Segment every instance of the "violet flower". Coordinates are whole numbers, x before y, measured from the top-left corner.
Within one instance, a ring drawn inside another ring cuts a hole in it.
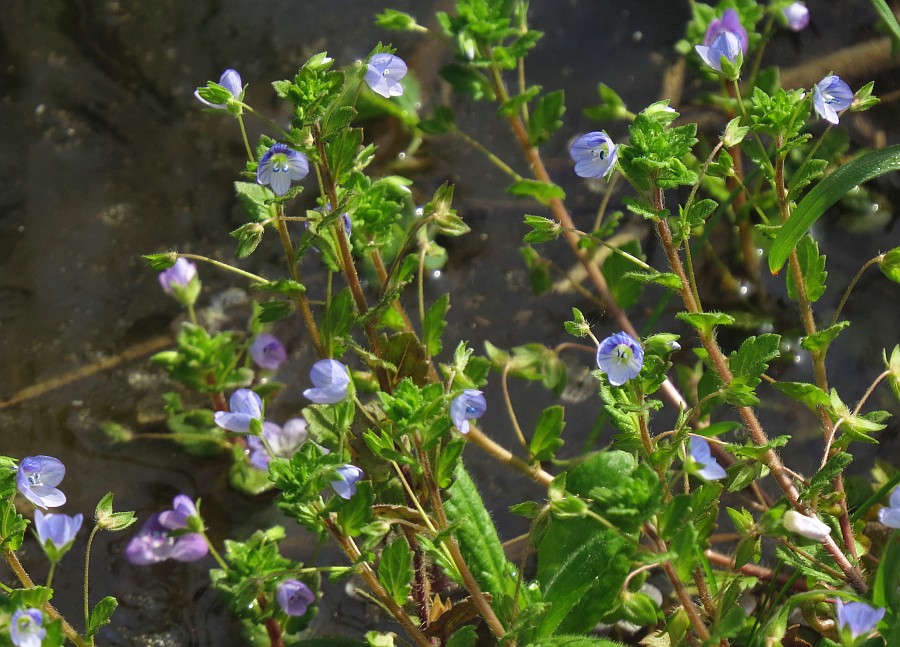
[[[249,389],[238,389],[232,394],[229,403],[230,412],[217,411],[214,415],[215,423],[220,427],[236,433],[251,433],[250,425],[253,420],[263,421],[262,401],[259,395]]]
[[[853,644],[857,638],[869,635],[876,627],[878,623],[885,615],[886,609],[881,607],[875,608],[861,602],[844,603],[839,597],[836,601],[836,610],[838,629],[847,644]]]
[[[264,369],[271,370],[277,370],[287,359],[287,352],[283,343],[276,337],[270,334],[263,333],[256,336],[249,348],[249,352],[252,359],[257,365]]]
[[[347,397],[350,382],[350,378],[347,367],[339,361],[330,359],[316,361],[310,370],[310,379],[315,387],[304,390],[303,395],[316,404],[333,404],[339,402]]]
[[[359,468],[351,464],[345,464],[335,468],[335,472],[340,478],[331,482],[331,486],[339,497],[350,500],[357,491],[357,482],[364,476],[364,472]]]
[[[309,605],[313,603],[316,598],[315,594],[306,584],[295,579],[287,579],[278,584],[276,591],[276,600],[283,611],[290,616],[301,616],[305,615]]]
[[[617,157],[617,147],[605,132],[593,131],[578,137],[569,148],[570,157],[576,162],[575,172],[579,177],[600,179],[609,175],[615,164]]]
[[[131,563],[141,565],[158,563],[170,559],[184,562],[195,561],[207,555],[209,549],[206,539],[202,534],[194,532],[173,536],[170,531],[179,531],[188,528],[188,519],[198,516],[197,508],[193,501],[185,495],[177,495],[173,501],[173,509],[152,515],[143,525],[138,533],[130,541],[125,550],[126,557]]]
[[[70,547],[83,522],[83,515],[79,513],[73,516],[51,513],[45,514],[40,510],[36,510],[34,520],[35,528],[39,542],[51,561],[57,562]]]
[[[243,93],[243,88],[241,76],[236,70],[229,68],[224,71],[220,78],[218,84],[227,90],[235,99],[240,99]],[[202,97],[200,93],[200,87],[194,93],[197,99],[211,108],[220,109],[226,109],[228,104],[213,104]]]
[[[696,474],[707,480],[716,480],[724,478],[727,476],[725,469],[717,463],[716,459],[712,456],[710,445],[706,439],[692,436],[689,440],[689,450],[692,458],[703,467]]]
[[[784,528],[791,532],[813,540],[821,542],[825,540],[831,533],[831,528],[826,524],[817,518],[805,515],[795,510],[788,510],[784,515],[782,519],[782,524]]]
[[[172,296],[184,305],[190,306],[195,303],[201,287],[197,274],[196,265],[184,258],[179,257],[173,266],[159,273],[158,279],[164,292]]]
[[[889,501],[889,506],[883,507],[879,510],[878,515],[879,521],[886,526],[900,530],[900,485],[892,490]]]
[[[55,458],[43,455],[26,457],[20,461],[16,477],[17,490],[36,506],[41,508],[61,507],[66,501],[66,495],[55,487],[61,482],[65,474],[65,467],[62,462]]]
[[[263,428],[262,435],[272,452],[272,455],[258,436],[248,436],[246,440],[250,453],[250,462],[253,467],[262,470],[267,470],[272,457],[291,458],[308,437],[307,421],[302,418],[294,418],[289,420],[282,426],[267,421],[263,422]]]
[[[797,32],[801,31],[808,26],[810,19],[809,10],[803,2],[794,2],[786,7],[782,8],[782,12],[787,22],[787,25],[790,30]]]
[[[309,166],[307,158],[304,154],[296,151],[281,143],[276,143],[269,148],[260,159],[257,170],[257,183],[264,185],[269,185],[274,193],[280,196],[288,192],[292,181],[298,181],[306,177],[309,171]]]
[[[710,46],[702,45],[696,45],[695,50],[705,63],[718,72],[722,72],[722,62],[723,56],[731,65],[735,65],[741,52],[741,42],[739,36],[730,31],[725,31],[716,36]]]
[[[732,33],[738,38],[742,54],[746,55],[749,43],[747,30],[743,26],[740,21],[740,17],[733,8],[729,8],[723,14],[721,18],[713,19],[710,24],[705,35],[703,45],[707,47],[711,47],[717,38],[722,34],[728,32]]]
[[[367,70],[364,77],[366,84],[377,94],[386,98],[403,95],[404,89],[400,81],[407,73],[407,64],[400,58],[390,53],[380,53],[372,56],[367,65]]]
[[[42,627],[43,618],[42,613],[39,609],[33,608],[19,609],[12,616],[9,627],[11,643],[16,647],[41,647],[44,638],[46,634],[46,629]]]
[[[830,75],[823,78],[819,83],[814,86],[813,105],[816,112],[823,118],[835,125],[839,123],[839,117],[838,113],[850,107],[854,97],[854,93],[846,83],[837,76]]]
[[[625,332],[619,332],[606,338],[600,343],[596,355],[596,361],[600,370],[605,373],[610,384],[614,386],[620,386],[629,380],[638,376],[643,365],[644,351],[638,342]]]
[[[467,389],[461,394],[453,399],[450,406],[450,417],[455,427],[463,434],[469,433],[470,429],[470,420],[482,417],[486,411],[486,401],[482,391],[471,389]]]

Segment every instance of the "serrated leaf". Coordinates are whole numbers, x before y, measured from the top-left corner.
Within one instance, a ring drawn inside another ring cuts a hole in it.
[[[816,410],[820,406],[827,406],[831,403],[828,394],[820,388],[812,384],[807,383],[789,382],[776,382],[771,385],[789,397],[802,403],[812,410]]]
[[[816,159],[810,159],[797,170],[791,177],[789,183],[788,200],[795,201],[802,189],[815,179],[821,176],[829,164],[826,160]]]
[[[269,323],[283,319],[289,315],[293,308],[291,303],[283,301],[270,301],[259,304],[258,320],[262,323]]]
[[[385,547],[382,552],[378,567],[378,576],[381,583],[394,600],[401,605],[405,603],[412,587],[412,582],[414,575],[412,564],[412,552],[405,537],[401,535]]]
[[[85,638],[89,640],[96,634],[98,630],[109,623],[112,615],[115,611],[118,605],[118,601],[113,596],[107,596],[98,602],[91,611]]]
[[[827,275],[825,268],[826,257],[819,254],[818,245],[810,236],[804,236],[797,246],[797,255],[808,299],[812,302],[817,301],[824,292],[826,287],[825,282]],[[793,273],[787,273],[786,280],[788,297],[794,300],[798,300],[797,290],[794,281]]]
[[[626,196],[622,200],[628,210],[649,220],[665,219],[670,213],[668,209],[658,210],[653,209],[651,206],[640,200]]]
[[[852,462],[853,458],[851,455],[844,452],[839,452],[827,460],[826,464],[811,478],[808,486],[801,494],[801,500],[809,500],[814,497],[825,488],[830,486],[837,475],[841,474],[846,467]]]
[[[552,183],[529,179],[522,179],[507,187],[507,192],[513,195],[521,197],[530,197],[545,205],[554,199],[565,199],[565,191],[559,186]]]
[[[853,188],[877,176],[900,169],[900,144],[866,153],[843,165],[815,186],[796,207],[788,220],[780,229],[770,249],[768,261],[770,271],[774,274],[780,270],[809,228],[834,204]]]
[[[838,323],[833,326],[801,338],[801,346],[806,350],[813,352],[825,353],[832,342],[837,336],[841,332],[850,325],[850,322],[845,320]]]
[[[676,318],[688,324],[707,335],[711,334],[714,327],[718,325],[730,325],[734,323],[735,319],[730,315],[719,312],[708,312],[700,313],[680,312],[676,314]]]
[[[257,223],[249,223],[231,232],[230,235],[238,240],[236,255],[240,258],[245,258],[254,252],[260,243],[265,232],[265,228],[261,225]]]
[[[251,287],[255,290],[266,292],[274,292],[289,297],[294,297],[305,292],[306,288],[299,282],[289,279],[284,279],[280,280],[270,281],[263,283],[254,283]]]
[[[704,199],[692,203],[686,212],[682,216],[690,228],[698,227],[704,225],[706,220],[716,209],[718,205],[713,199]]]
[[[348,500],[342,500],[338,513],[338,524],[345,534],[352,536],[359,535],[371,518],[375,497],[371,481],[360,481],[357,485],[357,492]]]
[[[659,272],[655,273],[639,272],[626,272],[623,276],[628,279],[632,279],[641,283],[652,283],[657,284],[675,291],[680,291],[682,287],[681,279],[676,274],[667,272]]]
[[[527,126],[531,146],[537,146],[547,141],[552,134],[562,126],[562,117],[565,111],[563,90],[556,90],[540,98],[531,113]]]
[[[564,407],[555,404],[543,411],[539,419],[533,436],[529,446],[530,451],[534,460],[541,461],[551,460],[554,456],[556,451],[564,444],[560,436],[565,426],[564,415]]]
[[[529,226],[533,229],[524,236],[523,242],[529,244],[533,244],[545,242],[558,238],[562,232],[560,225],[556,222],[547,218],[533,215],[524,215],[525,225]]]
[[[746,383],[751,386],[756,386],[760,381],[760,377],[768,367],[768,362],[780,355],[780,335],[766,333],[755,337],[749,337],[743,342],[738,350],[732,353],[729,359],[729,367],[736,378],[744,378]]]
[[[238,201],[253,222],[258,223],[266,220],[271,217],[268,201],[270,201],[272,196],[271,191],[259,183],[235,182],[234,186]]]

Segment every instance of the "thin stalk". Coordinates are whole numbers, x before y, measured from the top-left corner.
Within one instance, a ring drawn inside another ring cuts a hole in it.
[[[89,600],[89,585],[90,563],[90,558],[93,540],[100,529],[100,525],[95,525],[92,529],[87,541],[84,566],[83,587],[83,601],[84,623],[85,628],[88,627],[90,615]]]
[[[515,181],[520,181],[524,178],[492,152],[479,142],[458,127],[455,131],[465,142],[486,156],[489,161]]]
[[[489,438],[474,426],[470,424],[470,432],[463,437],[468,441],[474,444],[498,460],[510,466],[544,487],[548,487],[553,482],[553,476],[539,467],[531,465],[514,455],[509,451]]]
[[[236,118],[239,124],[240,129],[242,138],[248,158],[250,162],[255,162],[255,157],[252,151],[243,119],[242,115],[238,114]]]
[[[523,448],[530,454],[529,446],[520,426],[513,406],[511,400],[508,387],[508,375],[510,368],[510,363],[504,365],[501,378],[501,387],[507,412],[516,434]]]
[[[834,326],[836,324],[840,314],[848,299],[852,291],[862,276],[864,272],[872,266],[881,263],[886,255],[880,254],[869,261],[861,267],[847,288],[839,304],[831,321],[830,326]]]
[[[188,253],[178,253],[177,257],[200,261],[239,275],[249,279],[257,283],[268,283],[268,279],[216,260],[205,256]]]

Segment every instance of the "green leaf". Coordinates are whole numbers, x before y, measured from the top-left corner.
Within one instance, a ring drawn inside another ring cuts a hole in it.
[[[897,247],[884,254],[879,264],[879,268],[886,277],[895,282],[900,283],[900,247]]]
[[[590,118],[605,121],[626,118],[629,114],[622,99],[617,93],[604,83],[598,84],[598,93],[602,103],[600,106],[584,108],[584,114]]]
[[[147,260],[149,265],[155,271],[163,271],[172,267],[177,260],[178,256],[177,252],[165,252],[167,253],[149,254],[143,255],[142,257]]]
[[[622,278],[634,280],[640,283],[654,283],[675,291],[680,291],[682,288],[682,283],[680,278],[676,274],[668,272],[662,272],[652,273],[635,271],[633,272],[626,272]]]
[[[266,220],[272,216],[269,206],[269,202],[272,196],[271,192],[259,183],[235,182],[234,187],[239,202],[253,222],[258,223]]]
[[[137,521],[135,513],[130,511],[122,512],[113,512],[113,493],[109,491],[101,500],[98,504],[95,510],[95,519],[99,528],[111,531],[118,531],[126,529]]]
[[[558,238],[562,231],[560,226],[557,222],[543,217],[532,215],[524,215],[525,224],[530,226],[533,229],[525,235],[523,242],[531,244],[546,242]]]
[[[841,332],[850,325],[850,322],[845,320],[838,323],[833,326],[801,338],[801,347],[811,352],[825,353],[832,342],[837,336]]]
[[[412,561],[412,552],[405,537],[401,535],[383,549],[378,567],[378,578],[387,591],[398,604],[403,605],[406,601],[412,588],[411,584],[414,576]]]
[[[636,268],[636,264],[625,255],[614,253],[605,259],[601,267],[601,271],[608,284],[614,298],[622,308],[627,309],[635,305],[639,299],[643,289],[643,284],[638,281],[625,277]],[[642,254],[639,241],[633,240],[618,246],[622,251],[641,260]]]
[[[881,556],[872,592],[872,600],[874,605],[890,609],[895,616],[900,615],[900,591],[896,585],[900,578],[900,541],[895,535],[885,548]]]
[[[831,403],[828,394],[820,388],[812,384],[796,382],[776,382],[771,385],[789,397],[800,402],[812,410],[816,410],[820,406],[827,406]]]
[[[567,332],[572,335],[578,337],[586,337],[590,331],[590,327],[587,322],[582,312],[577,308],[572,307],[573,317],[573,321],[565,321],[564,326]]]
[[[900,26],[893,12],[885,0],[870,0],[889,30],[892,38],[895,51],[900,47]]]
[[[281,294],[287,297],[295,297],[305,292],[306,288],[299,282],[289,279],[281,279],[283,280],[268,281],[264,283],[254,283],[251,287],[255,290],[266,292],[272,292]]]
[[[441,336],[446,325],[446,314],[450,306],[450,299],[449,294],[445,293],[435,301],[429,309],[422,324],[423,330],[423,342],[429,355],[434,356],[439,354],[443,348]]]
[[[465,625],[455,632],[447,642],[447,647],[474,647],[477,643],[478,637],[477,632],[475,627],[471,625]]]
[[[725,148],[730,148],[740,143],[746,136],[750,129],[748,126],[740,126],[741,117],[734,117],[726,126],[726,128],[721,137],[721,140]]]
[[[838,452],[828,460],[824,466],[812,477],[807,488],[801,494],[801,500],[810,500],[827,487],[831,485],[837,475],[841,474],[846,467],[852,462],[853,458],[850,454],[843,452]]]
[[[412,31],[427,32],[428,30],[417,23],[415,18],[404,12],[391,9],[386,9],[381,13],[376,15],[375,22],[377,26],[394,31]]]
[[[110,623],[110,618],[115,611],[118,605],[117,599],[111,596],[107,596],[98,602],[92,610],[89,618],[88,627],[85,638],[89,640],[104,626]]]
[[[537,146],[547,141],[552,134],[562,126],[562,117],[565,111],[563,90],[559,90],[549,93],[539,99],[528,120],[527,128],[530,142],[532,146]]]
[[[259,304],[258,320],[262,323],[269,323],[286,318],[292,311],[293,307],[291,303],[283,301],[270,301]]]
[[[565,192],[561,187],[556,184],[529,179],[522,179],[507,187],[507,192],[515,196],[533,198],[542,204],[547,205],[553,199],[565,199]]]
[[[809,236],[803,236],[797,248],[797,255],[807,295],[811,303],[817,301],[824,292],[826,287],[825,282],[827,275],[825,268],[826,257],[818,253],[818,244]],[[792,273],[788,273],[786,279],[788,297],[794,300],[798,300],[797,291]]]
[[[705,223],[707,219],[716,209],[718,205],[713,199],[704,199],[692,203],[688,209],[682,216],[686,222],[688,227],[693,228],[701,226]]]
[[[556,451],[564,444],[560,436],[565,426],[564,415],[564,407],[554,404],[543,411],[539,419],[529,447],[530,453],[536,461],[544,461],[553,459]]]
[[[732,325],[736,320],[730,315],[719,312],[710,312],[698,313],[680,312],[676,314],[676,318],[690,325],[701,332],[705,335],[710,335],[714,327],[718,325]]]
[[[260,223],[248,223],[231,232],[230,235],[238,240],[238,245],[236,251],[238,258],[245,258],[254,252],[260,243],[265,232],[265,228]]]
[[[811,182],[823,174],[828,165],[827,160],[817,159],[810,159],[797,170],[790,178],[789,185],[788,200],[795,201],[799,195],[800,191]]]
[[[729,359],[729,367],[736,378],[744,378],[747,384],[754,388],[760,381],[760,377],[768,367],[768,362],[779,356],[780,335],[766,333],[755,337],[749,337],[743,342],[738,350],[732,353]]]
[[[463,64],[453,63],[442,68],[440,72],[441,77],[452,85],[455,92],[469,95],[476,100],[486,99],[493,100],[495,95],[490,82],[485,76],[471,67]]]
[[[621,199],[628,210],[649,220],[654,221],[666,218],[670,213],[668,209],[656,210],[644,201],[626,196]]]
[[[825,212],[851,189],[877,176],[900,169],[900,144],[866,153],[843,165],[815,186],[798,205],[777,235],[770,250],[768,262],[770,271],[774,274],[780,270],[807,231]]]
[[[556,635],[544,638],[529,643],[527,647],[622,647],[620,643],[614,641],[601,638],[576,635]]]
[[[338,511],[338,523],[345,534],[352,536],[359,535],[371,518],[375,497],[371,481],[360,481],[357,485],[357,492],[348,500],[342,500],[340,509]]]
[[[503,548],[492,520],[475,485],[461,464],[456,468],[456,479],[448,490],[449,498],[445,504],[448,519],[455,528],[454,534],[459,542],[462,553],[476,580],[485,591],[499,597],[505,595],[512,596],[515,588],[515,577],[510,574],[516,569],[507,560]]]

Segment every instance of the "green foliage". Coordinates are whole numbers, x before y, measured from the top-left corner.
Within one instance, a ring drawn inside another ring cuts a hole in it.
[[[698,313],[680,312],[676,314],[676,318],[690,325],[698,330],[705,336],[711,335],[715,326],[722,325],[732,325],[735,321],[734,316],[719,312],[708,312]]]
[[[489,342],[485,342],[485,347],[488,358],[495,370],[502,371],[507,364],[509,365],[509,375],[531,381],[541,381],[545,387],[559,393],[565,385],[566,379],[566,368],[555,351],[541,344],[529,344],[511,349],[511,354],[498,348]]]
[[[587,117],[604,122],[619,119],[626,118],[629,114],[624,102],[617,93],[604,83],[598,84],[598,94],[601,101],[601,105],[594,107],[585,108],[583,112]]]
[[[825,256],[818,254],[818,243],[809,236],[805,236],[800,241],[796,250],[807,297],[811,302],[817,301],[825,291],[826,286],[825,282],[827,275],[825,268]],[[788,273],[786,279],[788,296],[795,301],[799,299],[797,290],[792,273]]]
[[[683,160],[690,152],[696,141],[696,123],[673,127],[668,126],[671,119],[679,115],[673,111],[657,110],[651,113],[646,110],[636,116],[629,129],[631,141],[629,145],[620,145],[618,160],[624,172],[639,189],[646,191],[653,186],[665,189],[694,183],[697,179],[696,173],[688,168]]]
[[[214,393],[232,390],[241,387],[249,386],[253,377],[252,370],[236,367],[234,359],[242,354],[242,341],[236,333],[226,331],[213,336],[202,327],[187,322],[182,324],[176,339],[176,350],[159,352],[151,360],[169,373],[170,378],[202,393]]]
[[[729,367],[735,378],[743,378],[749,386],[754,387],[761,381],[760,377],[766,370],[770,361],[779,356],[780,336],[773,334],[765,334],[755,337],[749,337],[743,342],[738,350],[732,353],[729,359]]]
[[[561,90],[548,93],[538,100],[530,115],[527,125],[529,140],[532,146],[538,146],[548,140],[552,134],[562,126],[562,117],[565,111],[564,94]]]
[[[841,321],[834,325],[807,336],[801,338],[801,346],[808,351],[820,353],[824,356],[829,346],[842,331],[850,326],[850,321]]]
[[[753,130],[773,137],[778,136],[785,140],[787,147],[798,145],[806,139],[799,134],[806,124],[811,108],[811,102],[803,90],[793,90],[789,92],[780,88],[770,95],[759,87],[755,87],[750,98],[748,111]]]
[[[565,198],[565,192],[561,187],[555,184],[529,179],[523,179],[515,182],[507,188],[507,192],[515,196],[532,198],[545,205],[549,204],[551,200],[557,199],[561,200]]]
[[[616,253],[611,253],[603,262],[601,270],[617,303],[624,308],[631,308],[637,303],[643,290],[643,282],[627,276],[639,267],[635,262],[623,255]],[[629,241],[618,247],[624,252],[638,259],[643,259],[643,255],[638,241]]]
[[[554,456],[556,451],[565,443],[560,437],[565,426],[564,415],[564,407],[554,405],[544,410],[539,418],[536,428],[529,445],[529,450],[534,460],[539,461],[551,460]]]
[[[423,329],[423,342],[427,350],[428,354],[432,356],[437,355],[441,352],[443,345],[441,338],[443,331],[446,326],[446,314],[450,307],[449,294],[445,294],[437,299],[428,310],[422,325]]]
[[[118,605],[118,601],[113,596],[106,596],[96,604],[91,611],[85,636],[88,641],[104,626],[110,623],[112,615],[115,611]]]
[[[524,236],[523,242],[530,244],[540,243],[554,240],[560,236],[562,232],[560,225],[554,221],[543,217],[531,215],[524,215],[525,225],[531,226],[532,230]]]
[[[401,535],[383,549],[378,567],[379,580],[394,600],[399,604],[404,604],[411,590],[411,583],[413,579],[412,554],[407,540]]]

